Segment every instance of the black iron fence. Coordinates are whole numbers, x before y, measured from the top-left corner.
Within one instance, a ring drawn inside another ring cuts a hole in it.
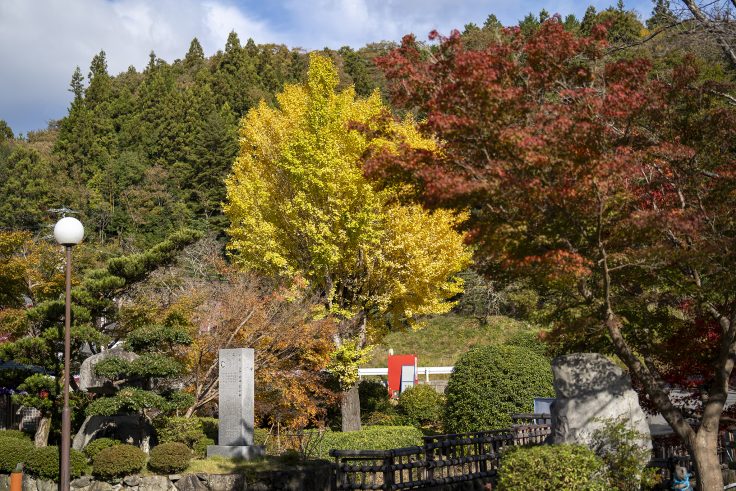
[[[534,445],[543,443],[551,433],[550,422],[543,422],[543,415],[517,415],[516,421],[538,420],[526,416],[537,416],[541,424],[515,424],[509,429],[469,433],[428,436],[423,438],[423,445],[392,450],[333,450],[329,453],[336,460],[336,489],[343,490],[409,489],[441,485],[493,477],[497,472],[500,456],[505,447],[523,445]]]

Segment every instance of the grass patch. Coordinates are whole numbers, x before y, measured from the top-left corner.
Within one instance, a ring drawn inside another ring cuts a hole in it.
[[[537,332],[541,329],[536,325],[502,316],[491,316],[486,325],[481,325],[477,319],[452,313],[427,319],[425,327],[415,331],[410,330],[390,333],[374,349],[371,358],[364,367],[386,367],[389,347],[393,349],[395,354],[417,354],[419,366],[453,366],[462,355],[473,347],[502,344],[518,333],[530,331]]]

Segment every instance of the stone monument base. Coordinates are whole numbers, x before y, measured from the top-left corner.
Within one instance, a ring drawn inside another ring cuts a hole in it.
[[[212,445],[207,445],[207,457],[215,456],[216,455],[230,458],[247,460],[251,460],[265,456],[265,447],[260,445],[238,446]]]

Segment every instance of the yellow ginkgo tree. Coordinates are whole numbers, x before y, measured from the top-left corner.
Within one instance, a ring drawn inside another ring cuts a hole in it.
[[[436,142],[421,137],[412,119],[392,120],[377,91],[367,99],[357,97],[352,87],[338,92],[338,73],[329,58],[312,54],[306,84],[287,86],[277,97],[277,108],[262,103],[243,118],[240,128],[240,152],[227,183],[226,215],[230,218],[229,249],[238,267],[278,276],[303,276],[322,294],[327,312],[340,320],[340,328],[334,340],[340,363],[349,365],[337,370],[343,386],[343,430],[360,429],[360,416],[355,385],[357,364],[364,356],[369,326],[382,328],[410,325],[418,315],[446,312],[453,306],[449,299],[462,291],[462,282],[454,275],[469,264],[471,256],[455,226],[464,218],[445,211],[429,212],[416,205],[401,205],[394,190],[378,190],[363,176],[362,159],[370,150],[390,150],[400,143],[432,151]]]

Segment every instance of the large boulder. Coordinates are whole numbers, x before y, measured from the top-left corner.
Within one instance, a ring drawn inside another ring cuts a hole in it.
[[[556,398],[551,407],[552,435],[554,443],[576,443],[590,446],[594,432],[604,426],[606,420],[623,420],[627,426],[639,432],[642,436],[642,446],[651,448],[651,439],[646,417],[639,404],[638,395],[632,388],[628,374],[601,354],[591,353],[576,353],[555,358],[552,362],[553,382]]]
[[[79,378],[79,389],[89,392],[112,394],[116,392],[117,388],[112,382],[105,378],[97,376],[94,371],[94,367],[103,360],[110,358],[120,358],[128,361],[132,361],[138,358],[137,354],[120,349],[114,348],[91,356],[85,359],[81,364]]]

